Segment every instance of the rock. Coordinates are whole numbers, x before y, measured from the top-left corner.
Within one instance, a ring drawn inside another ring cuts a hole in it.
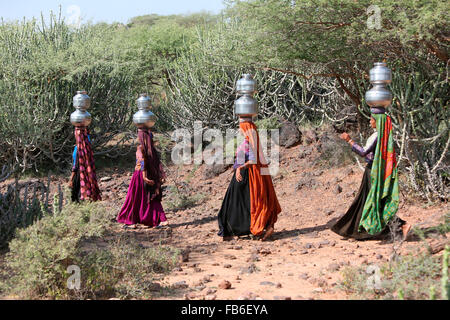
[[[211,295],[216,293],[217,291],[217,290],[212,288],[208,288],[205,293],[205,295]]]
[[[327,240],[323,240],[319,242],[319,245],[324,246],[331,244],[329,243],[331,242]]]
[[[230,289],[232,285],[230,284],[232,283],[226,280],[224,280],[217,286],[221,289],[225,289],[223,290]]]
[[[235,280],[241,280],[240,276],[238,274],[235,278]]]
[[[242,248],[242,246],[233,246],[233,249],[236,250],[241,250]]]
[[[180,267],[177,267],[173,269],[173,271],[178,272],[180,272],[184,270]]]
[[[245,267],[241,269],[241,274],[246,273],[250,274],[258,271],[258,270],[255,264],[251,264],[247,267]]]
[[[274,296],[274,300],[292,300],[291,297],[285,296]]]
[[[197,294],[193,292],[188,292],[190,293],[187,293],[184,295],[184,299],[187,300],[191,300],[196,298],[197,296]]]
[[[381,259],[384,257],[380,254],[378,254],[377,253],[376,258],[380,260]]]
[[[335,186],[334,191],[335,194],[340,194],[342,192],[342,188],[339,184]]]
[[[279,145],[288,148],[293,146],[297,144],[301,141],[301,133],[295,124],[291,122],[287,121],[283,121],[281,125],[279,136]]]
[[[316,288],[311,292],[316,293],[322,293],[325,291],[321,288]]]
[[[220,264],[216,262],[217,263],[213,263],[212,266],[219,266]]]
[[[216,300],[217,296],[214,294],[210,294],[212,295],[207,295],[205,296],[205,300]]]
[[[303,246],[307,249],[315,248],[313,247],[315,246],[311,243],[307,243]]]
[[[319,185],[315,179],[307,176],[306,177],[302,177],[297,183],[295,187],[296,192],[297,191],[303,189],[301,188],[306,188],[313,189],[317,188]]]
[[[246,292],[241,296],[239,296],[237,300],[255,300],[258,296],[252,292]]]
[[[211,282],[211,276],[207,275],[202,278],[203,283]]]
[[[152,291],[161,291],[162,287],[159,283],[151,283],[149,287],[149,290]]]
[[[268,255],[272,253],[270,249],[265,248],[263,249],[262,249],[258,252],[263,255]]]
[[[332,215],[335,211],[333,210],[325,210],[325,214],[328,216]]]
[[[219,158],[220,157],[219,153],[217,156],[213,156],[215,157],[214,161],[212,165],[206,165],[206,167],[203,173],[203,174],[206,179],[210,179],[215,177],[221,174],[227,170],[228,168],[232,166],[232,164],[228,164],[224,163],[223,164],[224,160]]]
[[[230,264],[226,264],[225,263],[224,268],[230,268],[233,266]]]
[[[307,280],[310,276],[306,273],[303,273],[299,275],[299,279],[300,278],[304,280]]]
[[[275,285],[275,284],[269,281],[264,281],[259,283],[261,284],[260,285],[276,286]]]
[[[206,288],[206,286],[202,284],[203,285],[195,286],[194,288],[195,290],[200,291]]]
[[[302,134],[303,140],[307,145],[309,145],[317,141],[317,135],[314,130],[305,130],[301,132],[303,133]]]
[[[299,150],[299,156],[298,154],[299,159],[303,159],[313,154],[313,148],[311,146],[305,147],[306,146],[301,146]]]
[[[281,283],[277,283],[276,286],[276,288],[282,288],[282,284]]]
[[[340,265],[336,263],[333,263],[329,265],[327,269],[328,270],[331,272],[335,272],[339,270],[340,269]]]
[[[202,272],[202,269],[198,267],[195,267],[194,270],[196,272]]]
[[[301,249],[300,254],[308,254],[308,250],[302,250]]]
[[[171,286],[175,289],[183,289],[188,288],[188,283],[187,285],[186,281],[180,281],[175,283]]]
[[[108,176],[106,177],[104,177],[100,178],[100,182],[106,182],[111,180],[113,178]]]

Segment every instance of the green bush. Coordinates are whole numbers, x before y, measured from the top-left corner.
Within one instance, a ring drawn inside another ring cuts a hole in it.
[[[26,183],[22,184],[17,181],[8,186],[6,192],[0,194],[0,249],[7,247],[8,242],[13,238],[17,228],[25,228],[41,218],[50,212],[49,207],[49,191],[50,182],[49,180],[46,187],[40,180],[34,183]],[[63,194],[60,189],[54,195],[54,200],[52,204],[53,210],[59,210],[62,206]]]
[[[354,267],[349,267],[343,270],[343,279],[339,285],[343,289],[355,299],[393,299],[420,300],[438,298],[444,299],[445,295],[442,291],[441,286],[441,281],[442,259],[431,255],[427,253],[422,253],[417,255],[410,255],[399,257],[394,263],[386,263],[380,266],[380,287],[376,288],[372,288],[367,285],[367,281],[373,276],[372,273],[368,273],[368,266]]]
[[[54,299],[91,298],[105,298],[117,295],[131,297],[135,297],[147,294],[146,286],[150,283],[155,272],[166,272],[174,265],[177,252],[167,248],[145,248],[133,243],[130,239],[120,239],[117,243],[109,241],[104,242],[101,237],[105,237],[111,222],[108,210],[98,203],[84,203],[80,205],[72,203],[64,207],[60,213],[45,217],[29,227],[18,231],[15,239],[10,242],[10,251],[6,256],[6,266],[2,272],[3,281],[0,285],[5,294],[12,295],[27,299],[46,298]],[[81,290],[69,289],[67,283],[70,276],[66,269],[72,265],[79,266],[81,271]],[[123,288],[129,287],[128,291]]]

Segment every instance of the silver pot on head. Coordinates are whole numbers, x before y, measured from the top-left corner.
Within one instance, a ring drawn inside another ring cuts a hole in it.
[[[365,97],[366,103],[371,107],[376,107],[387,108],[391,104],[392,100],[392,93],[385,87],[392,82],[392,78],[391,69],[387,68],[386,63],[382,62],[375,62],[373,68],[369,71],[370,77],[370,81],[373,86],[371,89],[366,92]]]
[[[139,110],[133,115],[133,121],[136,126],[141,129],[153,127],[156,122],[156,116],[150,111],[151,105],[151,100],[146,93],[142,93],[137,100],[137,105]]]
[[[253,95],[256,91],[256,83],[251,74],[243,74],[243,77],[237,81],[236,85],[236,89],[239,94],[246,94]]]
[[[77,127],[85,127],[89,126],[92,120],[91,115],[86,111],[90,106],[90,98],[84,90],[79,90],[73,98],[73,104],[76,109],[70,116],[70,120],[73,125]]]
[[[252,117],[257,115],[258,113],[258,106],[257,102],[254,98],[247,94],[242,96],[239,99],[235,100],[234,104],[235,114],[240,117]]]
[[[256,100],[252,96],[256,91],[256,82],[250,74],[243,74],[243,77],[237,81],[236,86],[237,93],[242,96],[234,102],[234,111],[237,116],[242,117],[255,117],[258,113],[258,104]]]

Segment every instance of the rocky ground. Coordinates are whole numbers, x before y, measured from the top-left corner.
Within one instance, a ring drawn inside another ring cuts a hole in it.
[[[360,242],[344,239],[331,231],[330,227],[349,207],[359,187],[363,172],[357,164],[339,168],[325,169],[314,162],[316,149],[298,145],[287,149],[281,148],[280,170],[273,180],[282,211],[275,226],[276,231],[271,241],[263,242],[246,237],[224,242],[218,235],[217,214],[232,175],[231,167],[216,176],[210,174],[211,169],[204,165],[197,167],[193,166],[169,167],[168,186],[179,185],[181,193],[188,198],[197,197],[197,203],[180,210],[171,209],[170,201],[174,201],[172,194],[163,200],[170,226],[151,229],[141,226],[134,230],[124,229],[118,223],[113,230],[118,234],[127,233],[135,237],[143,246],[168,245],[183,250],[179,266],[159,281],[159,285],[174,288],[168,296],[160,296],[155,299],[345,299],[349,296],[336,285],[342,277],[341,272],[345,267],[366,264],[379,264],[389,260],[393,252],[394,244],[390,241],[377,240]],[[111,218],[115,217],[125,198],[134,165],[131,161],[129,168],[105,168],[97,170],[104,201],[111,209]],[[429,205],[425,203],[406,201],[403,194],[398,215],[413,225],[423,227],[437,225],[444,214],[450,210],[447,204]],[[423,244],[413,236],[397,249],[400,255],[422,248]],[[448,241],[444,238],[436,241]]]

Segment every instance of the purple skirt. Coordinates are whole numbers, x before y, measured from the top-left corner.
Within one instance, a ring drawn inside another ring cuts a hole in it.
[[[131,225],[139,223],[151,227],[157,226],[162,222],[167,221],[162,205],[159,201],[152,201],[148,202],[148,196],[145,187],[141,171],[135,171],[132,177],[128,190],[125,202],[122,207],[122,208],[117,217],[117,221],[124,224]]]

